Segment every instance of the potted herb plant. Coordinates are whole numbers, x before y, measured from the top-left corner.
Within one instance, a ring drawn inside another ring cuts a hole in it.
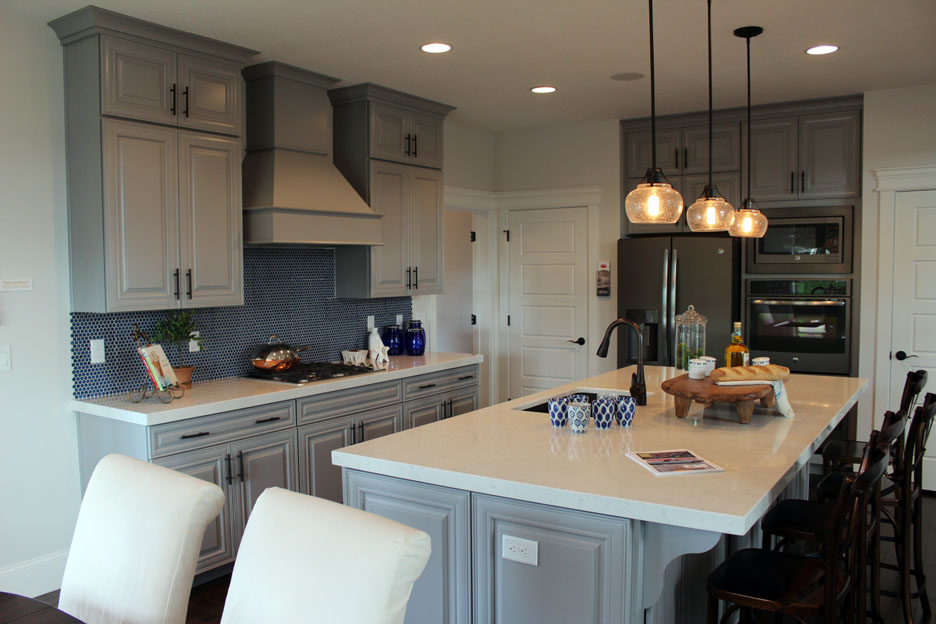
[[[156,323],[154,335],[154,340],[161,343],[167,343],[175,346],[178,353],[177,365],[173,365],[173,370],[180,385],[186,388],[191,388],[191,382],[194,366],[183,366],[183,355],[189,342],[194,340],[202,350],[203,346],[201,335],[195,334],[196,330],[193,311],[181,310],[168,315]]]

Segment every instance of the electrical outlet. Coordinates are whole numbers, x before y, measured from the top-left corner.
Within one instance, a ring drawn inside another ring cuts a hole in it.
[[[367,330],[369,331],[374,328],[374,316],[372,315],[368,315],[367,318]]]
[[[0,345],[0,372],[12,372],[11,345]]]
[[[502,541],[502,558],[518,562],[527,565],[534,566],[538,566],[538,542],[504,534]]]
[[[190,340],[188,344],[188,352],[199,352],[201,349],[198,342],[194,340]],[[193,337],[199,337],[201,332],[197,331],[193,331],[191,335]]]
[[[102,339],[94,339],[90,341],[90,362],[93,364],[105,363],[106,359],[105,352],[105,341]]]
[[[396,317],[396,325],[402,326],[403,324],[403,315],[401,314],[397,314]]]

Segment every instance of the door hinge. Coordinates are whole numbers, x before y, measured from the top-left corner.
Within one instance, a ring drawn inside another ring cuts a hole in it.
[[[470,324],[473,325],[477,325],[477,318],[476,314],[471,314],[470,317]]]
[[[470,242],[476,242],[476,233],[475,231],[471,231],[470,234]]]
[[[511,316],[509,315],[507,315],[507,325],[510,326],[511,324]]]
[[[510,230],[508,229],[503,230],[504,234],[505,233],[507,242],[510,242]]]

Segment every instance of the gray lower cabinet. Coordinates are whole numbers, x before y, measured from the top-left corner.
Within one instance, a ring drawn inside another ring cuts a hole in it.
[[[467,387],[449,391],[405,402],[403,406],[403,416],[404,428],[409,429],[480,409],[480,390],[478,384]]]
[[[751,123],[751,178],[752,196],[761,201],[772,201],[802,199],[855,197],[859,195],[860,111],[848,111],[756,120]]]
[[[272,486],[298,491],[298,474],[296,456],[296,429],[286,430],[246,439],[230,444],[220,445],[182,453],[154,460],[154,463],[215,483],[224,490],[227,499],[220,515],[208,528],[202,544],[197,571],[202,572],[234,560],[236,550],[255,502],[264,489]]]
[[[609,624],[625,621],[628,595],[625,589],[630,524],[629,520],[579,512],[472,493],[473,610],[475,623],[548,624],[586,623]],[[503,556],[510,546],[504,542],[512,537],[533,541],[537,552],[537,562],[533,565],[508,559]]]
[[[468,624],[470,620],[470,596],[471,566],[469,553],[470,543],[470,499],[467,491],[423,484],[354,471],[347,471],[347,505],[385,517],[426,532],[431,538],[432,551],[425,570],[414,585],[406,610],[405,624]]]

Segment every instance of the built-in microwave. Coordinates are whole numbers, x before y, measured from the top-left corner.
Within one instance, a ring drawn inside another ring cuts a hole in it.
[[[832,207],[816,207],[765,209],[764,213],[768,220],[767,233],[760,239],[747,239],[747,273],[821,274],[828,273],[852,273],[853,207],[849,206]]]

